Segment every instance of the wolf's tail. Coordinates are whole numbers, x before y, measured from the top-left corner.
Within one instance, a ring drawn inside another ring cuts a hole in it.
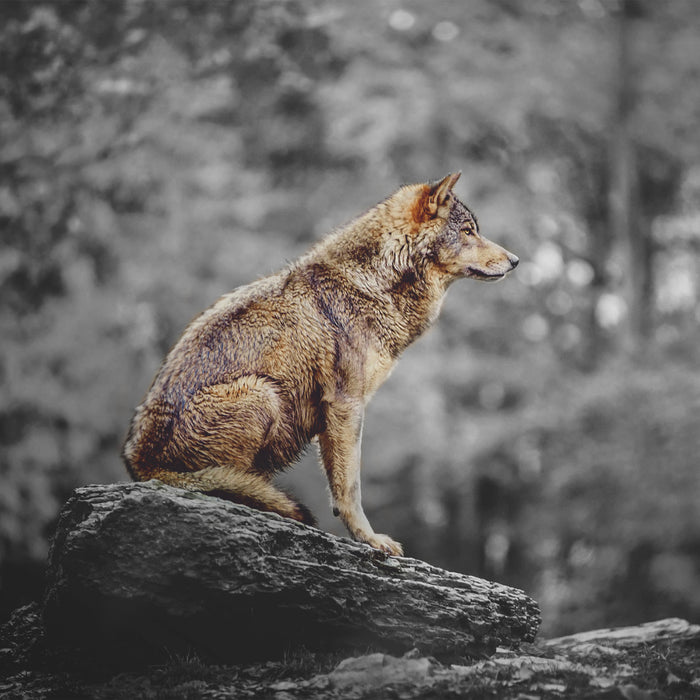
[[[156,468],[149,471],[148,478],[154,478],[166,484],[188,490],[201,492],[263,511],[276,513],[312,526],[316,525],[316,520],[308,508],[279,489],[263,476],[247,472],[241,472],[229,467],[212,467],[194,472],[177,472]]]

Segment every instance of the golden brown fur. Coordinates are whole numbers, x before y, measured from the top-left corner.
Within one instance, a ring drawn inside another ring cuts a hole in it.
[[[271,484],[274,474],[294,462],[311,440],[317,437],[334,507],[353,537],[392,554],[402,554],[401,546],[389,537],[375,533],[362,510],[360,492],[360,442],[365,404],[389,373],[400,353],[436,320],[447,287],[457,278],[499,279],[516,266],[518,258],[480,236],[475,218],[451,191],[460,174],[451,174],[435,185],[406,186],[318,244],[289,268],[227,294],[192,322],[166,358],[142,404],[136,410],[122,453],[127,467],[134,480],[156,479],[182,488],[207,492],[308,523],[314,521],[309,511]]]

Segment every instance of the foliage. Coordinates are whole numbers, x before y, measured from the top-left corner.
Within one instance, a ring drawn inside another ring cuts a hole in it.
[[[661,4],[640,0],[630,18],[636,103],[631,128],[639,187],[639,211],[650,227],[651,294],[644,304],[650,331],[631,345],[626,340],[633,268],[627,243],[614,232],[611,159],[615,142],[617,3],[498,0],[418,2],[207,2],[203,0],[67,0],[0,3],[0,468],[0,583],[6,591],[13,565],[43,560],[57,507],[79,483],[126,479],[117,454],[131,413],[166,351],[189,318],[229,289],[278,268],[320,236],[408,181],[420,181],[462,168],[461,195],[476,210],[483,232],[513,249],[523,261],[516,275],[497,287],[464,283],[451,290],[439,326],[409,351],[369,408],[365,442],[365,500],[375,523],[403,539],[409,552],[446,566],[518,583],[543,602],[549,632],[670,614],[698,617],[697,445],[698,239],[700,153],[695,135],[700,101],[691,86],[700,65],[695,29],[700,9],[692,0]],[[335,528],[315,466],[302,464],[289,481],[316,509],[324,527]]]

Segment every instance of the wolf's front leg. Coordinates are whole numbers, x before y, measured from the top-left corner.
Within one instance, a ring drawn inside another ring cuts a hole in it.
[[[335,510],[353,537],[389,554],[400,556],[403,552],[402,546],[387,535],[375,533],[363,510],[361,502],[360,467],[360,453],[364,408],[360,401],[346,400],[327,403],[325,412],[326,428],[318,437],[323,465],[327,475]]]

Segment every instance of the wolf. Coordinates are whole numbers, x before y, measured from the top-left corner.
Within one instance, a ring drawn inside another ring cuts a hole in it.
[[[284,270],[227,293],[190,323],[162,364],[142,403],[136,408],[121,455],[133,480],[156,480],[185,489],[203,492],[314,525],[310,511],[274,485],[273,476],[296,461],[311,440],[318,440],[322,465],[327,477],[334,514],[339,516],[353,538],[391,555],[403,555],[402,546],[388,535],[375,533],[361,506],[360,451],[365,405],[391,371],[401,353],[436,321],[448,287],[457,279],[499,280],[518,265],[518,257],[481,236],[475,215],[453,194],[459,171],[437,182],[406,186],[321,241]]]

